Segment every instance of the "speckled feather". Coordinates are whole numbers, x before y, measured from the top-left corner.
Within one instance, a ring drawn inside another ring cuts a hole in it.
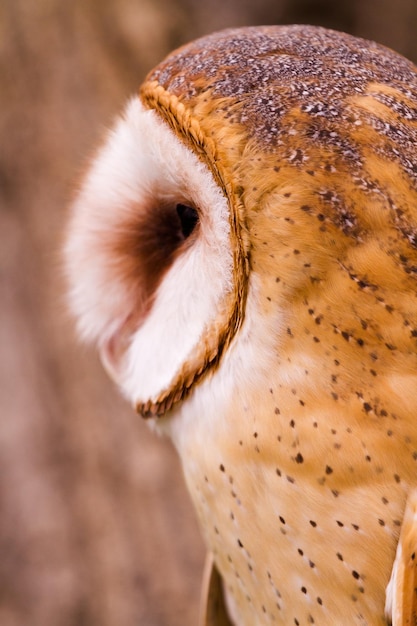
[[[319,28],[297,26],[231,29],[205,38],[174,52],[149,75],[140,93],[145,104],[155,109],[210,167],[230,198],[239,269],[249,262],[249,295],[256,276],[258,324],[272,319],[278,307],[282,312],[280,327],[268,337],[274,356],[244,389],[238,383],[230,388],[230,398],[209,408],[214,412],[224,410],[224,424],[198,434],[199,414],[177,438],[187,480],[209,545],[227,587],[237,624],[385,624],[385,590],[390,577],[408,493],[417,482],[417,73],[412,63],[380,45]],[[232,364],[221,362],[209,385]],[[192,409],[207,412],[197,398]],[[198,142],[189,128],[198,124]]]

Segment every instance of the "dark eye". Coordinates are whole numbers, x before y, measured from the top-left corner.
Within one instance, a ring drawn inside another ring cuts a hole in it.
[[[178,216],[180,220],[182,234],[185,239],[189,237],[195,228],[199,220],[197,211],[193,208],[187,205],[181,204],[177,204],[176,209]]]

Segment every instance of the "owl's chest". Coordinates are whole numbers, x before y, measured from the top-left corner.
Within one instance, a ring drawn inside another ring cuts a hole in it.
[[[196,509],[207,545],[214,555],[240,626],[259,624],[387,624],[384,616],[385,590],[391,573],[407,489],[396,461],[387,463],[386,448],[378,444],[378,434],[371,440],[322,406],[306,412],[300,402],[282,402],[277,406],[277,389],[272,388],[252,405],[242,393],[229,405],[206,416],[203,408],[201,422],[197,417],[182,428],[179,448],[188,487]]]

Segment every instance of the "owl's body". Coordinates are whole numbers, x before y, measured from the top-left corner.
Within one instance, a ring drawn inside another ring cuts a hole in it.
[[[97,339],[106,365],[139,412],[174,439],[209,551],[224,582],[230,612],[237,626],[292,624],[406,624],[416,617],[413,556],[417,544],[413,513],[417,471],[417,74],[413,65],[385,48],[335,32],[307,27],[268,27],[221,32],[178,50],[152,72],[99,156],[75,205],[67,251],[73,303],[85,335]]]

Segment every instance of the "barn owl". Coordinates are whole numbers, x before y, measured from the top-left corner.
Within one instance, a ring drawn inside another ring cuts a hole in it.
[[[255,625],[402,625],[416,623],[417,460],[417,72],[412,63],[378,44],[321,28],[302,26],[272,26],[227,30],[204,37],[172,53],[150,73],[95,156],[72,208],[65,251],[71,302],[83,337],[97,344],[105,367],[140,415],[158,431],[170,436],[177,450],[213,565],[208,577],[225,596],[224,614],[217,618],[210,607],[204,623]]]

